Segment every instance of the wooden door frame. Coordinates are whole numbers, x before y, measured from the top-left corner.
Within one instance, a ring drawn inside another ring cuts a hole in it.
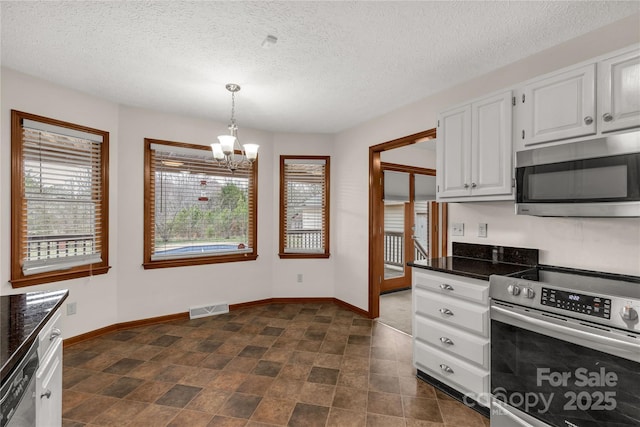
[[[384,274],[384,266],[374,261],[383,257],[382,251],[384,235],[382,188],[382,171],[381,152],[412,145],[421,140],[432,139],[436,138],[436,128],[428,130],[369,147],[369,262],[369,300],[368,311],[370,318],[379,318],[379,305],[380,281]],[[446,248],[446,242],[442,246]],[[407,168],[411,166],[402,166]]]

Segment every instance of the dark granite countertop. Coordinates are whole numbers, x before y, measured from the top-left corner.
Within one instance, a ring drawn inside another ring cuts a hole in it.
[[[494,274],[503,275],[508,275],[530,269],[530,266],[491,261],[462,257],[452,256],[416,261],[408,264],[409,266],[463,276],[488,281],[490,275]]]
[[[453,256],[428,259],[407,263],[408,266],[468,277],[488,281],[491,274],[504,275],[510,275],[529,269],[538,264],[538,250],[533,249],[452,242]]]
[[[2,384],[10,372],[27,352],[31,345],[37,337],[40,331],[68,296],[68,290],[46,291],[0,296],[0,359]]]

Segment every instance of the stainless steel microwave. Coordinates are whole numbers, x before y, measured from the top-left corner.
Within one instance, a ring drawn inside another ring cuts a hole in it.
[[[620,134],[548,147],[536,148],[516,153],[516,214],[523,215],[574,217],[640,217],[640,131]]]

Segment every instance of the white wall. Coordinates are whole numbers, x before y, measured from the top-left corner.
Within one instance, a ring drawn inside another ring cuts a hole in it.
[[[274,134],[273,169],[273,188],[272,199],[274,199],[272,228],[274,232],[273,246],[270,251],[274,254],[273,269],[273,297],[334,297],[334,275],[335,255],[333,251],[335,244],[336,229],[333,223],[335,216],[334,192],[339,184],[333,179],[334,160],[333,151],[333,137],[329,135],[281,134]],[[279,247],[279,167],[280,155],[317,155],[330,156],[330,236],[329,240],[331,257],[327,259],[280,259],[277,255]],[[303,274],[302,284],[297,282],[297,274]]]
[[[512,64],[394,111],[336,135],[336,146],[341,148],[334,177],[341,184],[335,199],[337,204],[336,219],[338,230],[336,257],[336,297],[363,309],[368,309],[368,251],[362,250],[367,241],[368,229],[368,150],[370,146],[436,127],[437,112],[470,99],[511,86],[539,75],[619,49],[640,41],[638,26],[640,15],[637,14]],[[555,219],[515,217],[512,203],[450,204],[449,222],[466,222],[475,230],[478,222],[488,222],[490,234],[480,243],[493,244],[509,244],[542,249],[541,261],[545,263],[640,275],[640,219]],[[470,236],[465,236],[457,241],[477,241]]]
[[[68,300],[77,302],[77,314],[69,317],[63,316],[63,326],[66,336],[72,336],[116,323],[117,319],[117,277],[119,273],[116,248],[118,244],[118,233],[114,231],[119,228],[118,174],[112,173],[110,177],[109,210],[110,233],[109,237],[111,270],[107,274],[23,288],[13,289],[8,281],[10,277],[10,156],[11,109],[18,110],[96,128],[110,133],[110,168],[113,172],[118,169],[118,106],[112,103],[36,79],[8,69],[3,69],[1,85],[1,106],[0,110],[2,126],[0,148],[0,235],[0,291],[2,295],[40,290],[68,289],[70,293]]]
[[[2,69],[2,142],[0,146],[0,233],[0,275],[2,295],[38,290],[70,289],[68,302],[77,302],[77,315],[64,317],[64,337],[71,337],[117,323],[184,312],[191,306],[222,302],[233,304],[275,297],[333,296],[334,259],[320,260],[281,260],[277,257],[278,243],[278,212],[279,154],[332,154],[332,138],[325,135],[282,135],[242,128],[238,134],[242,142],[254,142],[260,145],[258,168],[258,259],[253,261],[146,270],[142,269],[143,255],[143,177],[144,137],[208,145],[219,134],[227,133],[226,123],[222,123],[117,105],[10,70]],[[110,131],[110,272],[104,275],[25,288],[13,289],[8,281],[10,277],[10,109],[15,109]],[[297,273],[303,274],[303,284],[296,283]]]

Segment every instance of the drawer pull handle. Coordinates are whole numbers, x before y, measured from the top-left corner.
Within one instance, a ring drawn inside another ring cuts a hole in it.
[[[452,345],[455,343],[450,339],[446,337],[440,337],[440,340],[443,344]]]
[[[440,366],[441,370],[447,373],[453,374],[454,372],[450,367],[444,364],[440,364]]]
[[[453,316],[454,313],[450,310],[445,308],[441,308],[440,310],[439,308],[440,313],[445,314],[443,315]]]
[[[451,291],[455,290],[454,289],[451,285],[447,284],[440,284],[440,288],[444,290]]]
[[[54,341],[53,340],[61,335],[61,330],[57,328],[54,328],[51,333],[50,336],[50,341]]]
[[[42,393],[40,397],[41,399],[45,397],[48,399],[49,399],[52,393],[51,394],[51,390],[47,389],[44,393]]]

